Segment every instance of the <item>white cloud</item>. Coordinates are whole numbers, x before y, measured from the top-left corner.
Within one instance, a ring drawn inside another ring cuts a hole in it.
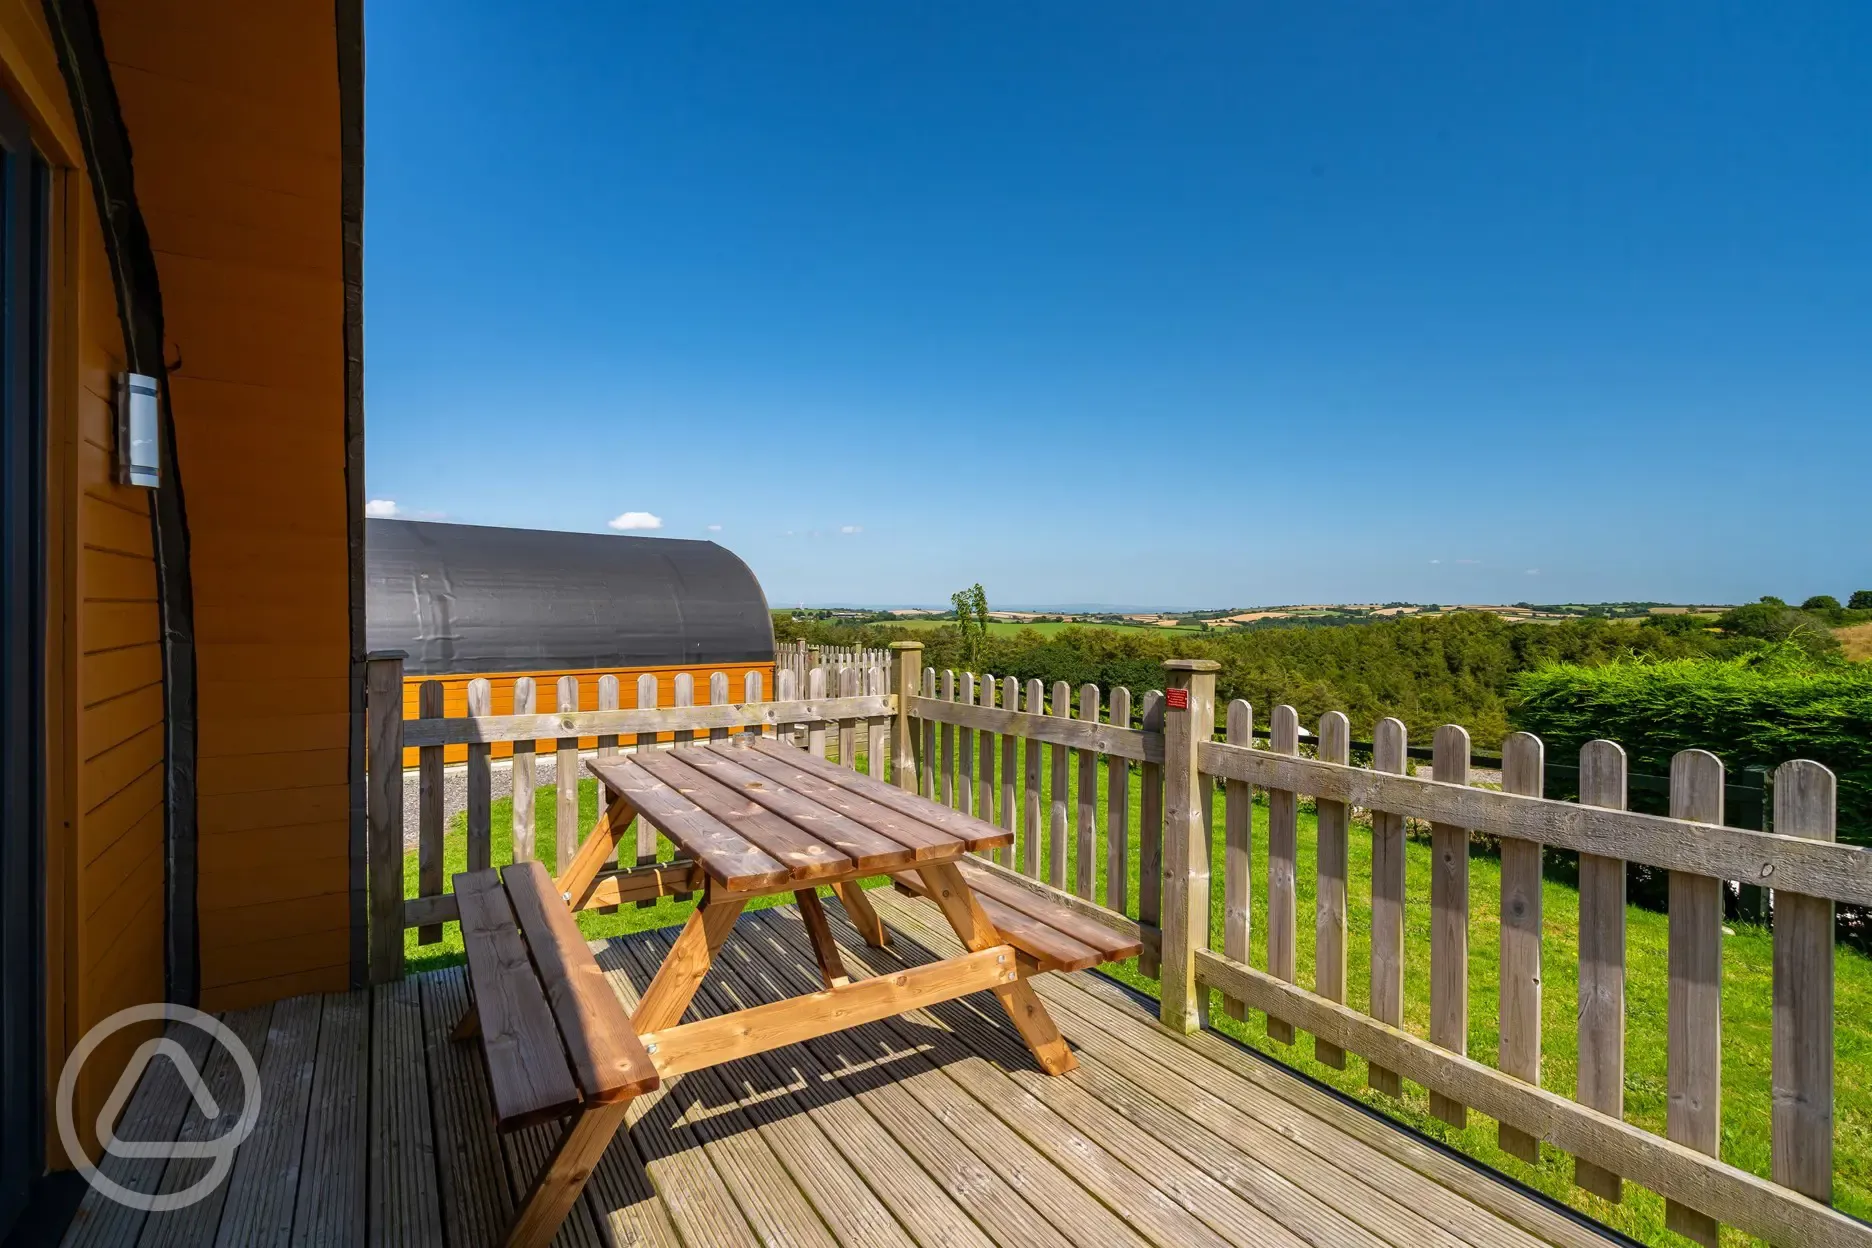
[[[1536,568],[1530,568],[1525,570],[1524,575],[1535,576],[1540,574],[1540,569]]]
[[[608,522],[608,527],[616,531],[655,530],[663,528],[663,520],[654,514],[644,511],[625,511]]]
[[[392,518],[398,516],[400,512],[398,505],[394,500],[384,499],[370,499],[365,505],[364,511],[366,516],[372,518]]]
[[[705,527],[708,532],[721,532],[723,526],[719,524],[710,524]]]
[[[1428,562],[1433,565],[1441,564],[1443,560],[1439,559],[1432,559]]]
[[[839,531],[843,534],[850,535],[857,534],[862,532],[862,526],[853,524],[841,526]]]

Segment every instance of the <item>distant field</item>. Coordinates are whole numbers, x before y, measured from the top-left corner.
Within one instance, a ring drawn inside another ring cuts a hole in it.
[[[1191,627],[1160,627],[1148,625],[1114,624],[1098,622],[1069,623],[1051,622],[1035,622],[997,621],[989,622],[989,630],[992,635],[1011,636],[1030,628],[1043,635],[1051,635],[1070,627],[1093,628],[1152,633],[1189,632],[1201,631]],[[895,620],[894,625],[914,629],[933,629],[953,625],[953,621],[910,618]]]
[[[1872,623],[1865,623],[1835,630],[1835,634],[1841,641],[1846,658],[1858,661],[1872,661]]]

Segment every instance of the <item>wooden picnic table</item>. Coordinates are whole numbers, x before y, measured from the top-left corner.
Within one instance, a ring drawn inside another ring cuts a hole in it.
[[[770,738],[744,737],[585,763],[611,797],[594,829],[557,882],[533,861],[455,876],[473,1002],[457,1030],[458,1037],[480,1036],[496,1118],[504,1131],[562,1118],[568,1125],[521,1207],[505,1242],[515,1247],[549,1243],[624,1117],[630,1100],[675,1076],[989,989],[997,996],[1042,1071],[1069,1072],[1077,1063],[1026,977],[1049,969],[1078,969],[1137,954],[1137,943],[1005,881],[964,855],[1011,844],[1011,833]],[[681,1018],[748,902],[786,892],[798,904],[825,986],[817,992],[686,1023]],[[879,875],[936,902],[966,952],[892,975],[851,981],[831,933],[817,890],[831,888],[868,944],[883,948],[890,937],[860,883]],[[573,911],[691,890],[703,895],[633,1010],[627,1014],[577,931]],[[644,816],[676,846],[681,862],[621,869],[608,867],[633,819]]]

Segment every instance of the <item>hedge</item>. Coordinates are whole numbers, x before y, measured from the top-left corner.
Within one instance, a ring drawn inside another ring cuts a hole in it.
[[[1547,664],[1516,675],[1509,717],[1517,727],[1541,736],[1555,762],[1595,737],[1616,741],[1626,749],[1633,773],[1667,774],[1672,754],[1690,747],[1714,752],[1732,773],[1751,766],[1771,768],[1794,758],[1810,758],[1831,768],[1839,782],[1838,840],[1872,845],[1872,664],[1813,661],[1786,646],[1766,655],[1733,660],[1683,659],[1660,661],[1629,660],[1598,666]]]

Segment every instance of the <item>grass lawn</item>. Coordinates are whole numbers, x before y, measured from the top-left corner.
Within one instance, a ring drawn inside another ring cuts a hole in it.
[[[1425,1091],[1410,1084],[1402,1104],[1367,1091],[1364,1061],[1350,1054],[1344,1072],[1314,1062],[1310,1036],[1289,1047],[1269,1040],[1260,1016],[1238,1024],[1217,1008],[1211,1013],[1212,1026],[1392,1115],[1420,1130],[1649,1244],[1688,1243],[1663,1229],[1663,1199],[1628,1182],[1625,1202],[1615,1206],[1571,1186],[1571,1159],[1545,1145],[1541,1163],[1533,1167],[1495,1148],[1495,1123],[1472,1112],[1468,1128],[1458,1131],[1430,1117]],[[1772,936],[1764,929],[1742,926],[1724,941],[1722,1158],[1765,1177],[1769,1171]],[[1858,1217],[1872,1217],[1872,1037],[1863,1022],[1872,1018],[1872,960],[1843,949],[1836,954],[1836,1087],[1835,1204]],[[1626,1120],[1662,1135],[1666,1112],[1667,916],[1633,908],[1628,911]],[[1544,1087],[1570,1092],[1576,1076],[1577,892],[1551,879],[1544,888]],[[1471,858],[1469,1055],[1493,1065],[1498,1041],[1499,863],[1478,851]],[[1428,1033],[1430,852],[1426,841],[1409,842],[1405,1027],[1421,1037]],[[1357,824],[1351,839],[1348,951],[1349,1003],[1363,1010],[1369,1001],[1370,839]],[[578,915],[580,929],[593,939],[681,922],[692,904],[665,900],[647,908]],[[1300,983],[1311,986],[1316,845],[1314,818],[1304,809],[1300,818]],[[1265,968],[1266,808],[1256,802],[1252,963]],[[457,925],[447,924],[444,942],[419,949],[410,930],[406,950],[411,971],[449,964],[461,958]],[[553,790],[542,788],[537,803],[537,854],[550,865],[555,857]],[[510,860],[511,802],[503,798],[493,806],[494,861]],[[444,854],[450,874],[465,866],[464,820],[458,816],[450,827]],[[1130,791],[1133,839],[1127,895],[1136,916],[1138,789],[1134,775]],[[1132,961],[1105,969],[1117,978],[1155,996],[1158,988]],[[1220,861],[1213,871],[1212,946],[1222,947]],[[589,779],[581,784],[581,831],[597,817],[597,787]],[[1214,803],[1213,843],[1220,854],[1223,805],[1219,786]],[[1051,794],[1051,748],[1043,748],[1043,792]],[[406,856],[406,894],[416,891],[416,857]],[[1069,825],[1067,882],[1075,879],[1076,845]],[[1077,768],[1069,768],[1068,819],[1075,809]],[[1104,897],[1103,844],[1099,845],[1096,898]],[[1105,768],[1101,763],[1097,810],[1105,812]],[[1735,1231],[1725,1231],[1725,1244],[1752,1242]],[[1044,878],[1047,860],[1044,844],[1038,858]]]

